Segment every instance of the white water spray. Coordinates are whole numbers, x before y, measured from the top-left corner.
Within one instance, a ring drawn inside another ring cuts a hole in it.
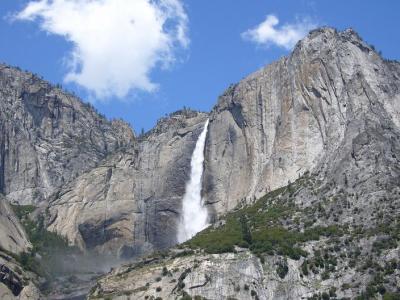
[[[209,121],[207,120],[204,126],[204,128],[197,141],[195,147],[191,160],[191,170],[190,179],[186,187],[185,193],[182,204],[182,215],[178,230],[178,242],[180,243],[184,242],[192,237],[207,226],[208,213],[207,208],[204,207],[201,195],[202,180],[204,156],[204,150]]]

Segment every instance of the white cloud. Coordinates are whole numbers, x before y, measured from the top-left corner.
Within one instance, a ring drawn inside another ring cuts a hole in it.
[[[299,20],[292,24],[286,24],[278,28],[279,20],[275,15],[267,15],[266,19],[261,23],[255,27],[246,31],[247,32],[242,33],[242,38],[253,42],[260,45],[267,46],[274,44],[277,46],[290,50],[300,39],[307,35],[310,30],[317,26],[314,24],[307,18]]]
[[[130,91],[135,90],[153,91],[158,87],[150,78],[151,71],[158,67],[167,67],[176,60],[177,50],[186,48],[189,43],[187,28],[188,19],[182,4],[180,0],[40,0],[29,2],[25,8],[14,17],[18,20],[31,21],[37,21],[43,31],[63,37],[73,45],[71,52],[66,58],[69,69],[64,81],[77,83],[99,98],[114,96],[121,98],[127,96]]]

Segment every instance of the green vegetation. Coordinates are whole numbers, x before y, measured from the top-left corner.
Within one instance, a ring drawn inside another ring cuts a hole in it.
[[[307,256],[307,253],[301,249],[300,244],[307,241],[313,240],[317,240],[322,236],[330,237],[343,235],[344,230],[336,226],[331,226],[323,227],[317,226],[308,228],[303,232],[295,229],[289,230],[282,223],[286,220],[290,219],[297,210],[292,200],[292,196],[296,190],[296,184],[291,184],[286,187],[281,188],[269,193],[250,206],[242,208],[227,214],[224,218],[225,224],[216,228],[210,227],[196,235],[193,239],[189,240],[185,245],[193,249],[199,248],[203,249],[208,253],[215,253],[234,252],[235,246],[248,248],[255,254],[260,256],[265,253],[271,255],[275,254],[287,256],[293,259],[298,259],[302,256]]]
[[[36,207],[32,205],[12,205],[11,203],[10,207],[11,206],[16,216],[21,220],[28,216],[31,213],[36,209]]]
[[[400,298],[400,293],[385,293],[383,296],[383,300],[399,300]]]
[[[307,260],[305,260],[301,266],[302,274],[306,276],[309,274],[308,265]]]
[[[24,227],[29,239],[33,246],[32,252],[46,255],[58,250],[64,250],[73,252],[78,249],[69,246],[66,238],[61,236],[56,233],[47,231],[44,224],[44,219],[42,215],[39,216],[37,221],[33,221],[29,216],[35,209],[35,207],[30,205],[11,205],[14,211]]]
[[[186,293],[188,292],[183,291],[182,294],[181,298],[178,299],[183,300],[207,300],[206,298],[202,297],[203,296],[196,295],[193,297],[188,294]],[[234,299],[229,299],[228,297],[228,300],[232,300]]]
[[[168,270],[166,266],[164,266],[162,270],[162,276],[172,276],[172,273]]]
[[[27,234],[29,239],[32,244],[32,248],[29,253],[23,253],[16,257],[16,258],[24,268],[50,280],[51,280],[54,275],[62,269],[60,266],[60,254],[64,255],[76,253],[80,251],[75,247],[69,247],[67,239],[55,233],[47,231],[44,222],[43,216],[39,215],[37,221],[33,221],[29,216],[35,209],[35,207],[30,205],[11,205],[16,215],[20,220]]]
[[[185,249],[184,250],[177,253],[173,255],[173,258],[175,258],[187,256],[193,255],[195,252],[193,250],[189,250]]]
[[[301,268],[303,275],[307,275],[311,272],[315,274],[321,273],[321,279],[325,280],[330,278],[330,273],[334,272],[337,264],[337,259],[335,255],[328,253],[330,252],[325,250],[323,254],[320,250],[315,250],[313,259],[308,259],[303,262]]]
[[[379,254],[384,250],[389,249],[393,249],[397,247],[397,241],[394,239],[390,237],[386,237],[388,238],[383,238],[374,242],[372,250],[378,253]]]
[[[279,276],[279,277],[283,279],[287,275],[288,271],[288,267],[286,259],[285,261],[280,262],[278,265],[277,269],[277,273]]]

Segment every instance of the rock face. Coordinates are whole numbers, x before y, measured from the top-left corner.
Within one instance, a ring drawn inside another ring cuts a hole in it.
[[[100,280],[88,299],[104,299],[108,298],[125,300],[129,298],[134,299],[147,299],[160,297],[164,299],[180,299],[185,293],[192,297],[199,296],[209,299],[228,299],[229,297],[237,299],[251,299],[254,292],[258,293],[260,299],[265,299],[263,286],[269,285],[270,289],[269,294],[277,297],[268,299],[289,299],[279,297],[279,290],[286,290],[293,281],[288,279],[281,283],[277,274],[270,274],[269,278],[264,278],[264,269],[258,258],[247,252],[236,255],[232,254],[200,255],[167,259],[162,261],[155,259],[144,260],[136,265],[127,267],[121,267],[115,270],[106,277]],[[301,294],[292,293],[297,296]]]
[[[19,221],[10,207],[7,201],[4,197],[0,195],[0,249],[5,250],[12,253],[18,254],[22,252],[27,252],[29,247],[31,246],[21,225]]]
[[[38,282],[37,276],[30,272],[25,271],[20,264],[17,263],[14,258],[0,250],[0,299],[21,300],[36,300],[43,299],[43,297],[38,289],[34,283],[34,282]]]
[[[232,210],[238,204],[248,203],[243,209],[235,209],[243,218],[237,223],[227,221],[230,215],[224,217],[211,228],[200,234],[198,240],[205,245],[194,252],[177,254],[172,251],[165,257],[154,257],[115,270],[100,280],[90,296],[95,299],[146,299],[152,298],[174,299],[187,296],[210,299],[318,299],[363,297],[367,299],[386,297],[398,298],[400,271],[400,230],[398,221],[400,216],[400,63],[384,60],[352,30],[338,32],[330,27],[314,30],[297,44],[292,54],[262,69],[227,90],[211,113],[207,143],[203,193],[211,211],[216,216]],[[251,251],[236,247],[234,253],[216,254],[212,250],[231,252],[220,240],[212,239],[214,231],[222,239],[232,233],[238,234]],[[242,231],[230,231],[227,224],[244,224],[253,237],[253,241],[247,242]],[[268,201],[253,203],[254,198],[269,191],[274,189]],[[297,246],[304,254],[291,256],[283,251]],[[282,235],[272,235],[278,227]],[[220,243],[221,248],[208,246]],[[289,232],[284,241],[283,232]],[[330,232],[321,235],[322,229]]]
[[[135,139],[129,126],[121,121],[110,122],[95,112],[91,106],[82,102],[75,97],[53,86],[30,73],[21,71],[4,65],[0,65],[0,192],[6,195],[10,200],[22,204],[35,203],[46,199],[62,186],[86,171],[96,166],[98,162],[117,149],[132,144]]]
[[[295,300],[300,299],[321,299],[321,294],[326,299],[353,299],[362,292],[371,275],[364,274],[358,269],[349,269],[346,263],[339,262],[335,268],[335,278],[326,278],[319,274],[310,273],[304,276],[302,269],[305,259],[297,260],[289,259],[277,255],[264,257],[264,262],[248,251],[242,249],[239,253],[232,253],[205,255],[201,253],[182,257],[170,257],[162,259],[148,259],[132,265],[123,266],[114,270],[99,280],[89,295],[87,299],[114,299],[118,300],[139,299],[155,299],[159,296],[163,299],[180,299],[185,296],[189,299],[208,299],[212,300],[225,299]],[[399,247],[381,256],[380,259],[394,260],[399,254]],[[399,275],[398,270],[392,277],[391,283],[395,282]],[[278,272],[278,266],[284,266],[284,271]],[[310,248],[315,247],[316,243],[308,244]]]
[[[8,287],[14,296],[18,296],[21,292],[23,288],[22,282],[20,278],[12,271],[5,265],[0,265],[0,282]]]
[[[0,189],[10,202],[21,204],[33,204],[41,207],[42,213],[46,212],[49,229],[67,237],[71,243],[85,250],[93,250],[106,254],[129,256],[153,249],[162,249],[176,243],[177,221],[180,213],[181,203],[189,173],[191,154],[202,126],[207,118],[207,114],[186,110],[177,112],[161,120],[151,132],[137,139],[128,125],[120,120],[108,121],[87,104],[32,74],[0,64]]]
[[[80,176],[55,195],[48,208],[49,230],[58,232],[83,249],[94,250],[101,253],[116,254],[127,257],[156,249],[163,249],[176,243],[177,224],[181,207],[181,200],[185,191],[185,184],[188,179],[190,171],[190,160],[195,144],[207,117],[206,114],[189,111],[181,111],[161,120],[153,130],[145,136],[141,138],[135,146],[123,152],[118,152],[110,156],[97,167],[87,173]]]
[[[203,192],[206,200],[217,214],[231,210],[242,199],[250,200],[254,197],[292,182],[307,170],[314,170],[333,157],[345,140],[350,142],[357,132],[385,123],[392,127],[398,128],[400,121],[399,63],[385,61],[351,29],[339,33],[331,28],[323,28],[314,31],[296,45],[293,53],[251,75],[239,83],[230,87],[220,98],[216,106],[211,113],[208,140],[206,148],[206,161]]]
[[[249,203],[255,198],[295,180],[306,171],[320,172],[320,177],[342,183],[345,177],[348,183],[359,184],[362,176],[368,193],[376,192],[376,186],[371,184],[378,172],[398,172],[393,169],[397,162],[397,130],[400,123],[400,68],[398,63],[384,60],[352,30],[338,32],[330,27],[313,31],[295,46],[293,53],[251,75],[224,93],[211,113],[205,153],[205,169],[203,183],[203,195],[213,216],[232,210],[243,198]],[[191,152],[206,115],[182,117],[178,114],[160,122],[152,132],[127,150],[110,156],[101,166],[79,177],[56,195],[50,206],[50,229],[67,236],[71,242],[84,248],[110,252],[109,244],[126,254],[141,252],[145,249],[162,248],[175,244],[176,220],[179,216],[182,196],[187,179]],[[367,164],[363,168],[361,161],[372,157],[375,164]]]
[[[16,261],[15,257],[25,252],[26,253],[30,251],[32,246],[27,237],[22,225],[7,201],[4,196],[0,194],[0,299],[10,299],[29,300],[27,299],[37,300],[41,299],[41,295],[34,282],[38,282],[37,276],[29,272],[25,271],[21,264]]]
[[[251,75],[225,92],[209,115],[185,110],[162,119],[152,131],[136,139],[130,128],[121,121],[108,122],[89,106],[32,75],[6,66],[0,66],[0,190],[9,200],[23,204],[40,202],[48,229],[67,237],[70,243],[82,249],[115,256],[130,257],[169,247],[176,243],[177,225],[181,210],[181,202],[190,170],[190,159],[197,139],[208,117],[210,121],[205,151],[205,169],[203,177],[203,195],[213,220],[243,203],[252,204],[254,199],[272,190],[288,185],[286,195],[274,199],[274,203],[290,205],[293,213],[278,217],[275,226],[298,233],[328,225],[341,228],[345,233],[319,240],[300,240],[298,247],[309,253],[309,257],[288,258],[279,253],[261,253],[260,258],[243,249],[231,254],[206,254],[203,250],[186,256],[170,254],[166,259],[159,258],[120,268],[103,278],[92,292],[94,297],[129,299],[150,296],[168,299],[187,295],[217,299],[233,297],[240,299],[296,299],[315,296],[318,292],[335,293],[339,297],[352,297],[362,290],[368,291],[371,284],[375,289],[391,291],[398,285],[400,272],[398,219],[400,214],[400,163],[400,63],[383,59],[352,30],[339,32],[331,28],[323,28],[313,31],[297,45],[291,54]],[[17,252],[30,247],[19,227],[13,220],[6,203],[0,200],[0,225],[6,228],[0,242],[2,247]],[[305,273],[303,266],[306,262],[313,265],[313,271]],[[275,269],[283,263],[284,277]]]

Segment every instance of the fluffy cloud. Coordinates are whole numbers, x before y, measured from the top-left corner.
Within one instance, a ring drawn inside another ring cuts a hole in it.
[[[268,15],[265,20],[254,28],[248,30],[242,34],[242,38],[253,42],[260,45],[267,46],[274,44],[277,46],[290,50],[297,42],[307,34],[310,29],[317,27],[308,19],[299,20],[292,24],[286,24],[278,28],[279,20],[275,15]]]
[[[177,51],[188,46],[187,26],[188,20],[187,16],[180,0],[40,0],[29,2],[24,9],[15,16],[16,20],[33,21],[38,22],[42,30],[48,33],[62,36],[74,46],[66,59],[69,70],[65,77],[65,82],[73,82],[82,86],[99,98],[106,98],[112,96],[123,98],[132,90],[154,91],[158,85],[152,82],[150,74],[153,69],[159,67],[165,68],[175,61]]]

